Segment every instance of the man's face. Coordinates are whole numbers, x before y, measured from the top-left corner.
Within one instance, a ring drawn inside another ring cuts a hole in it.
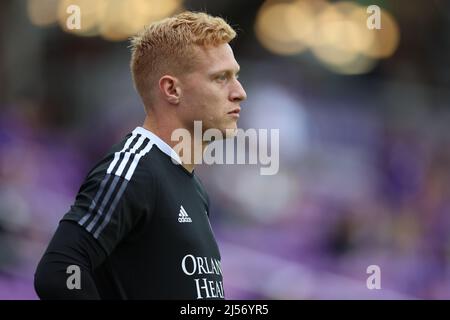
[[[192,130],[194,121],[198,120],[202,121],[202,125],[203,131],[212,128],[218,129],[225,135],[227,129],[236,130],[239,116],[240,106],[240,102],[246,99],[246,93],[239,81],[237,79],[237,75],[239,71],[239,66],[235,59],[231,47],[227,44],[223,44],[218,46],[205,48],[196,47],[197,56],[195,70],[181,77],[182,96],[180,102],[180,116],[185,126]]]

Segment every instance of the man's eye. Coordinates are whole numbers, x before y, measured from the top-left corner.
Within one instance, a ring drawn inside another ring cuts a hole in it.
[[[227,76],[224,74],[220,75],[216,78],[218,79],[216,80],[225,81],[227,80]]]

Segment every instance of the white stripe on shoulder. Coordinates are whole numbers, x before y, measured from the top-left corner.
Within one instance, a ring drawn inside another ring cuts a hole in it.
[[[150,141],[143,150],[142,150],[134,157],[133,161],[130,166],[125,176],[126,181],[127,180],[130,180],[140,159],[148,153],[151,149],[153,145],[152,141]]]
[[[138,133],[137,132],[133,132],[132,136],[127,140],[122,150],[118,152],[115,152],[114,158],[107,170],[107,174],[111,174],[112,171],[120,158],[120,154],[127,150],[130,145]]]
[[[129,161],[131,155],[135,153],[136,153],[137,149],[139,149],[142,145],[145,139],[145,137],[143,136],[141,136],[131,150],[127,152],[125,152],[124,156],[117,170],[114,174],[120,176],[121,176],[124,169]]]

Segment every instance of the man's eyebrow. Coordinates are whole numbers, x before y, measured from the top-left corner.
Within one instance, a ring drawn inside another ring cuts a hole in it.
[[[223,73],[234,74],[238,74],[240,72],[240,68],[239,66],[235,69],[223,69],[215,71],[212,72],[211,75],[215,75]]]

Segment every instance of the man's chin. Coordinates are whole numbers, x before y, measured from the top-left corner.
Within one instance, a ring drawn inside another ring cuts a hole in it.
[[[236,137],[238,129],[239,128],[235,127],[233,128],[229,128],[225,129],[224,138],[225,139],[233,138]]]
[[[237,122],[233,122],[235,123],[230,123],[226,125],[220,126],[212,127],[215,131],[216,132],[214,135],[214,140],[222,140],[236,137],[238,132]],[[207,131],[206,129],[204,132]]]

